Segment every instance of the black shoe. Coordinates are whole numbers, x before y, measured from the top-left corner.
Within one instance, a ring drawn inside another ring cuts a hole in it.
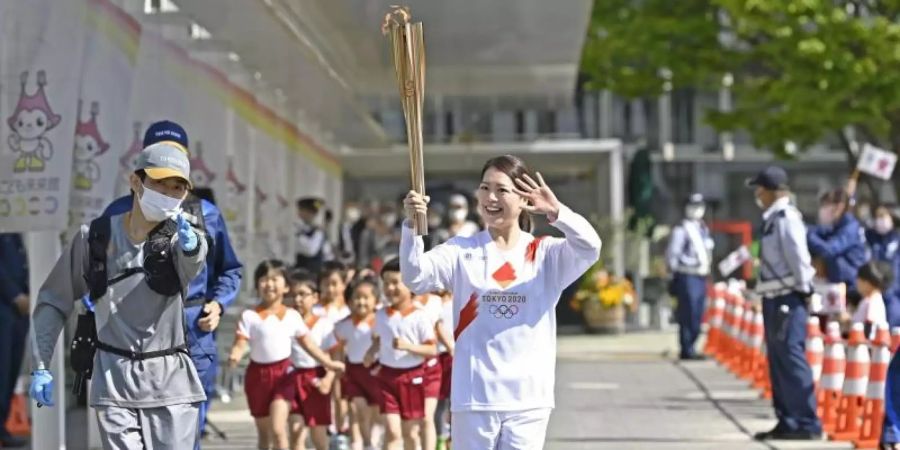
[[[2,436],[0,439],[0,447],[5,448],[13,448],[24,447],[28,445],[29,441],[27,438],[18,437],[12,436]]]
[[[774,429],[769,431],[756,433],[753,438],[760,441],[769,440],[810,440],[808,441],[822,440],[822,432],[798,431],[787,431]]]
[[[683,361],[703,361],[707,359],[708,358],[704,355],[698,354],[692,354],[688,355],[682,355],[678,358]]]

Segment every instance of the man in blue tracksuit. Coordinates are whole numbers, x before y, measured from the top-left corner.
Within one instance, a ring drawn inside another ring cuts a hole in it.
[[[29,324],[29,273],[27,256],[21,235],[15,234],[0,233],[0,447],[18,447],[26,444],[27,440],[10,435],[5,425],[10,412],[9,408],[19,374],[24,354]]]
[[[199,202],[202,218],[203,227],[211,240],[205,267],[189,285],[185,310],[190,353],[209,399],[201,405],[200,418],[200,432],[204,430],[211,397],[214,393],[218,364],[218,354],[215,331],[226,308],[233,303],[239,293],[242,276],[242,267],[231,245],[224,218],[220,210],[212,202],[189,196],[183,205],[187,213],[189,202]],[[143,147],[164,141],[173,141],[188,149],[188,137],[183,128],[173,122],[163,121],[152,124],[144,136]],[[133,203],[131,196],[125,196],[116,200],[104,210],[104,215],[122,214],[130,210]]]
[[[711,253],[713,245],[708,228],[703,220],[705,212],[705,204],[702,194],[697,193],[690,196],[685,205],[685,219],[675,227],[672,233],[666,255],[667,266],[673,275],[669,291],[678,299],[676,316],[679,324],[680,360],[700,359],[695,350],[695,343],[700,334],[702,318],[706,300],[706,284],[710,271]]]
[[[755,434],[757,440],[783,439],[798,440],[819,440],[822,434],[821,422],[817,416],[812,372],[805,355],[806,328],[808,319],[807,298],[811,295],[814,272],[807,244],[806,229],[800,212],[791,204],[787,173],[780,167],[770,166],[746,182],[752,187],[757,205],[763,210],[759,257],[760,261],[756,291],[762,298],[762,309],[774,408],[778,422],[772,430]]]

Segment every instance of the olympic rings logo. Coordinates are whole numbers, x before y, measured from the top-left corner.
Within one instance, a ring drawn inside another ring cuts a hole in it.
[[[488,312],[498,319],[503,318],[510,319],[519,313],[519,309],[517,305],[510,305],[503,304],[499,305],[491,305]]]

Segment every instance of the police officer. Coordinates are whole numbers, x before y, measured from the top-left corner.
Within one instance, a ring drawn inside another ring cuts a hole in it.
[[[208,399],[200,406],[200,432],[204,432],[211,398],[215,390],[215,384],[219,362],[215,331],[225,310],[233,303],[239,293],[242,276],[242,265],[238,260],[230,241],[223,215],[214,203],[190,194],[181,207],[186,210],[199,209],[202,216],[202,225],[210,239],[205,268],[190,282],[185,309],[190,353],[203,384]],[[190,148],[187,132],[179,124],[169,121],[161,121],[153,124],[147,129],[143,141],[144,148],[159,142],[174,142],[185,148]],[[110,216],[122,214],[132,209],[133,200],[131,195],[118,198],[104,211],[103,215]],[[204,188],[195,185],[195,190]],[[198,441],[196,448],[201,448]]]
[[[324,262],[331,259],[331,250],[326,231],[318,223],[319,213],[324,203],[320,198],[308,197],[297,200],[297,209],[299,221],[296,227],[297,250],[295,266],[315,274],[319,273]]]
[[[812,440],[821,439],[822,427],[817,415],[812,372],[805,355],[806,324],[808,316],[806,300],[810,294],[814,272],[806,241],[806,232],[801,213],[790,203],[787,173],[781,167],[770,166],[746,182],[753,189],[757,205],[763,210],[760,243],[760,273],[756,289],[763,299],[762,308],[774,406],[778,422],[772,430],[755,434],[757,440],[779,439]]]
[[[713,246],[708,229],[703,219],[706,207],[702,194],[696,193],[690,196],[685,204],[685,219],[675,227],[672,233],[666,255],[667,265],[673,276],[669,290],[678,300],[676,313],[679,325],[680,360],[703,359],[695,351],[695,343],[699,335],[706,298],[706,279],[710,272],[711,253]]]
[[[844,189],[840,188],[825,193],[820,199],[820,207],[818,213],[818,225],[809,228],[807,236],[809,249],[812,256],[820,259],[824,262],[827,280],[832,283],[845,283],[852,298],[856,292],[855,285],[856,275],[860,267],[868,261],[865,238],[865,233],[859,222],[849,211],[849,196]]]
[[[26,445],[27,440],[12,436],[5,426],[10,410],[10,404],[23,360],[29,323],[29,273],[26,254],[21,235],[2,233],[0,237],[0,447],[17,447]]]

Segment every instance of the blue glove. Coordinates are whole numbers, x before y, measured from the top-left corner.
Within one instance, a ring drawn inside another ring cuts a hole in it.
[[[197,234],[193,229],[188,221],[180,213],[177,217],[178,233],[180,245],[182,250],[187,252],[194,251],[198,245],[198,238]]]
[[[31,398],[36,400],[39,407],[44,405],[49,406],[54,406],[53,401],[53,378],[51,372],[47,370],[37,370],[32,373],[32,378],[29,391]]]

